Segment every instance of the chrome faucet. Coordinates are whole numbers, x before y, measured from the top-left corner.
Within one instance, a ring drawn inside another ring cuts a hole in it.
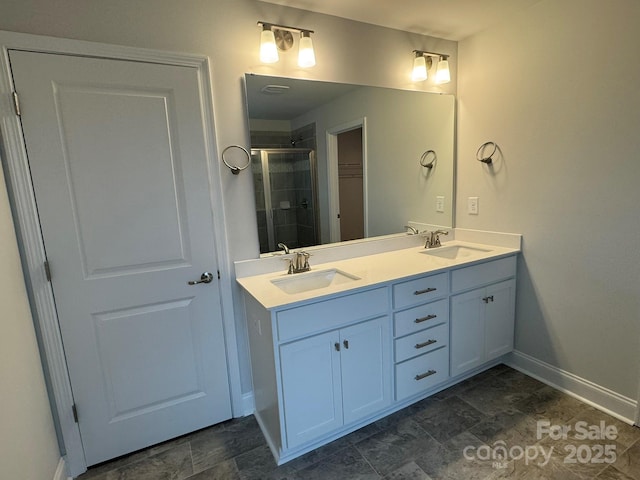
[[[290,274],[305,272],[310,270],[310,266],[308,260],[311,255],[308,253],[303,251],[293,252],[293,257],[287,259],[288,261],[288,269],[287,273]]]
[[[277,247],[283,250],[285,254],[289,254],[290,252],[290,248],[289,250],[288,246],[283,243],[278,243]]]
[[[408,225],[406,225],[403,227],[409,231],[407,233],[411,235],[415,235],[419,233],[419,232],[415,227]]]
[[[437,230],[430,232],[426,232],[426,240],[424,248],[433,248],[440,247],[441,243],[439,235],[448,235],[448,232],[443,230]]]

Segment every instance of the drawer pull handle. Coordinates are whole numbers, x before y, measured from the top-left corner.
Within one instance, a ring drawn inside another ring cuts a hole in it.
[[[422,343],[417,343],[415,346],[416,349],[424,348],[424,347],[437,343],[437,340],[431,339],[427,341]]]
[[[493,302],[494,300],[494,299],[493,295],[482,298],[482,299],[484,302],[485,303],[489,303],[489,301]]]
[[[415,376],[415,380],[418,381],[428,377],[437,373],[435,370],[428,370],[427,372]]]
[[[343,344],[345,348],[345,349],[349,349],[349,342],[348,340],[344,340],[343,343]]]
[[[335,344],[334,342],[334,346],[336,351],[340,351],[340,345],[337,341]]]
[[[418,324],[423,322],[426,321],[433,319],[437,317],[437,315],[431,314],[424,317],[414,319],[414,323]]]
[[[420,295],[425,293],[429,293],[437,290],[437,288],[430,287],[430,288],[419,290],[414,291],[414,295]]]

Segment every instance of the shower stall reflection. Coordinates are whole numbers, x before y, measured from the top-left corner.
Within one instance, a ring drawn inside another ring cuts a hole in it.
[[[259,240],[261,253],[274,252],[278,243],[283,243],[293,249],[319,244],[317,221],[318,217],[316,195],[316,170],[315,153],[312,149],[294,148],[266,148],[251,150]]]

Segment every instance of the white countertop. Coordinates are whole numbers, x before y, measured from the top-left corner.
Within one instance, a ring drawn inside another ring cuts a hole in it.
[[[442,243],[442,247],[461,246],[489,250],[485,252],[475,252],[470,256],[457,259],[447,259],[431,255],[421,246],[318,264],[314,264],[311,257],[311,272],[288,275],[284,268],[280,272],[263,274],[238,278],[237,282],[262,305],[269,310],[312,300],[320,299],[339,293],[373,286],[409,277],[442,271],[454,267],[468,265],[517,253],[520,249],[455,240]],[[286,278],[301,278],[314,272],[329,269],[336,269],[358,277],[359,279],[340,284],[298,293],[286,293],[273,283],[272,280]]]

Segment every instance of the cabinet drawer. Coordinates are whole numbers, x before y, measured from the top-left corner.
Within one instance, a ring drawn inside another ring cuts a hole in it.
[[[464,290],[491,283],[514,276],[516,273],[516,255],[456,270],[452,271],[452,279],[451,283],[453,292]]]
[[[281,311],[276,314],[279,341],[283,341],[337,327],[347,323],[387,313],[389,308],[387,288],[376,289],[310,304]]]
[[[448,376],[449,350],[447,346],[434,351],[399,364],[395,366],[396,380],[396,400],[400,400],[428,389],[446,380]]]
[[[402,283],[393,285],[393,300],[395,308],[399,308],[425,302],[431,299],[440,297],[448,293],[448,275],[445,271],[444,273],[423,277]]]
[[[405,360],[434,350],[443,346],[448,345],[449,331],[449,327],[448,323],[444,323],[399,339],[395,339],[395,362],[401,362]]]
[[[449,303],[447,299],[442,299],[437,301],[399,312],[394,314],[394,333],[397,338],[427,328],[429,328],[442,322],[447,322],[449,318]]]

